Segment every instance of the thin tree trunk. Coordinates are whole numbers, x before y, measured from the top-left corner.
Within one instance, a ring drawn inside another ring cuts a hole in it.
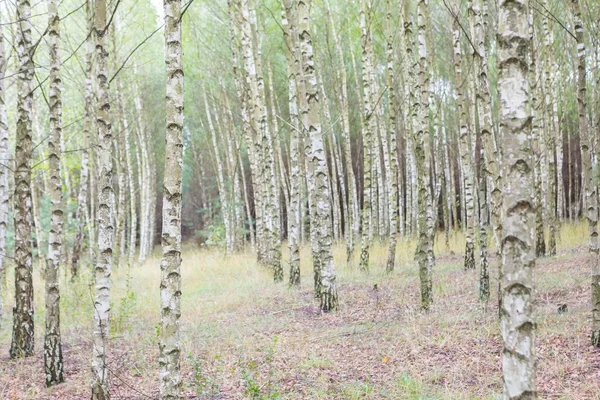
[[[127,260],[128,266],[133,266],[136,248],[137,226],[137,218],[136,195],[133,162],[131,153],[130,134],[130,128],[126,121],[125,114],[123,108],[123,99],[119,97],[120,114],[124,116],[124,122],[125,128],[123,133],[124,137],[123,141],[124,145],[123,151],[125,152],[126,173],[129,191],[129,217],[130,215],[129,226],[130,230],[129,235],[129,244]],[[121,87],[119,92],[122,96],[123,90],[121,80],[116,83]]]
[[[58,6],[56,0],[48,0],[48,39],[50,50],[50,61],[51,65],[50,74],[49,102],[50,124],[51,133],[48,140],[50,185],[49,192],[51,203],[51,220],[48,241],[48,253],[47,257],[45,291],[46,299],[44,355],[46,387],[48,387],[64,382],[62,347],[61,343],[60,322],[59,268],[61,263],[63,220],[63,199],[61,174],[62,170],[62,151],[61,147],[62,127],[62,88],[60,71],[61,67],[60,50],[60,19],[58,13]]]
[[[116,101],[116,113],[112,115],[118,122],[116,130],[118,134],[113,144],[115,152],[115,161],[117,184],[118,189],[115,200],[116,227],[114,241],[115,255],[114,266],[119,267],[122,258],[125,254],[126,242],[126,232],[127,210],[126,195],[128,183],[127,179],[126,170],[125,141],[124,140],[125,136],[124,132],[129,129],[127,117],[125,116],[122,101],[121,84],[120,86],[121,77],[119,77],[116,82],[114,90]],[[116,42],[117,38],[117,28],[119,20],[115,18],[115,28],[111,30],[112,58],[114,64],[118,62],[117,46]]]
[[[299,65],[299,59],[295,14],[290,0],[282,0],[282,23],[285,42],[288,48],[286,53],[287,65],[288,95],[288,104],[291,128],[290,149],[290,198],[288,212],[288,238],[290,254],[290,271],[289,286],[300,286],[300,253],[299,249],[301,228],[301,203],[300,148],[300,129],[298,109],[298,101],[296,83],[297,66]]]
[[[376,130],[375,119],[375,111],[372,104],[373,92],[371,77],[372,62],[370,48],[372,44],[371,32],[367,29],[367,14],[371,9],[370,4],[365,4],[368,0],[360,0],[360,20],[361,36],[362,58],[362,77],[363,99],[363,120],[365,121],[363,126],[364,182],[363,188],[364,192],[362,216],[362,226],[361,251],[359,268],[364,271],[369,270],[369,262],[371,241],[372,221],[372,215],[374,211],[372,204],[374,196],[373,183],[373,148],[374,134]]]
[[[234,242],[232,238],[232,231],[230,215],[231,208],[230,210],[227,188],[225,184],[223,165],[217,140],[217,133],[214,127],[207,95],[205,89],[203,92],[203,97],[205,104],[205,108],[211,140],[215,157],[215,165],[217,173],[218,190],[221,207],[221,213],[225,229],[226,253],[228,256],[232,254]]]
[[[97,85],[97,108],[96,115],[98,139],[97,145],[98,161],[98,190],[97,216],[98,224],[97,257],[95,269],[95,290],[93,344],[92,371],[92,400],[104,400],[109,398],[109,384],[107,363],[108,329],[110,305],[111,275],[113,247],[114,192],[112,184],[112,129],[110,121],[109,85],[107,68],[108,54],[106,43],[106,37],[108,33],[106,27],[106,0],[95,0],[95,29],[97,69],[96,73]]]
[[[543,17],[543,23],[544,43],[546,50],[546,56],[544,64],[544,93],[545,135],[546,149],[548,152],[549,179],[548,184],[548,222],[549,232],[548,249],[547,253],[550,257],[556,255],[556,242],[557,220],[558,214],[556,204],[556,198],[557,188],[555,154],[557,143],[557,121],[554,117],[552,75],[551,71],[554,67],[553,36],[549,29],[549,18]],[[544,0],[543,6],[547,8],[547,1]],[[558,179],[558,183],[562,182]]]
[[[542,185],[543,153],[544,151],[540,133],[540,125],[541,120],[539,111],[542,102],[538,102],[538,88],[537,49],[535,45],[534,28],[533,13],[533,9],[530,7],[530,45],[531,45],[529,74],[532,118],[531,132],[532,140],[532,146],[534,157],[534,191],[536,219],[536,230],[535,251],[536,257],[544,257],[546,252],[544,230]]]
[[[269,102],[271,113],[272,135],[272,142],[275,156],[276,182],[276,188],[275,192],[277,201],[279,204],[280,194],[283,194],[283,198],[285,206],[285,210],[289,210],[289,191],[286,178],[285,167],[282,154],[281,143],[279,136],[280,129],[278,119],[279,114],[277,110],[275,99],[275,85],[272,72],[271,63],[267,61],[267,67]],[[287,227],[284,221],[284,213],[283,207],[279,206],[280,214],[279,212],[280,225],[279,229],[283,238],[285,232],[287,232]]]
[[[503,214],[504,218],[502,244],[503,263],[502,286],[501,331],[504,346],[503,357],[504,399],[537,399],[536,372],[535,337],[536,325],[533,314],[534,304],[533,270],[535,266],[535,240],[534,236],[535,218],[535,206],[532,194],[533,182],[532,154],[529,140],[523,140],[529,133],[531,122],[528,77],[530,38],[528,30],[529,1],[501,0],[499,4],[498,45],[498,56],[500,112],[502,163],[506,177],[503,187]]]
[[[33,302],[31,222],[33,218],[32,211],[31,183],[32,155],[33,148],[32,135],[33,74],[34,68],[32,56],[31,21],[31,10],[29,0],[18,0],[17,5],[17,18],[19,22],[17,30],[16,43],[18,62],[20,73],[17,83],[17,121],[15,159],[15,190],[14,213],[15,245],[15,304],[13,310],[13,323],[12,340],[9,354],[11,359],[32,356],[34,352],[34,307]]]
[[[391,0],[387,0],[387,29],[389,30],[387,40],[387,86],[389,102],[389,168],[386,183],[389,189],[388,193],[389,197],[388,203],[389,207],[390,229],[390,235],[386,268],[386,272],[393,272],[395,265],[396,243],[396,237],[398,229],[398,172],[397,168],[398,164],[398,159],[396,127],[396,113],[394,77],[394,53],[393,49],[394,27],[392,12]]]
[[[83,129],[84,143],[81,155],[81,166],[79,182],[78,205],[76,214],[77,228],[71,262],[71,279],[74,280],[77,276],[79,272],[79,267],[82,248],[86,226],[91,218],[88,211],[88,189],[90,174],[89,157],[89,153],[88,149],[91,144],[91,135],[94,128],[93,115],[94,111],[93,76],[94,67],[93,62],[94,40],[91,34],[85,44],[86,49],[85,64],[85,115]],[[93,28],[93,14],[91,2],[86,2],[86,19],[90,32]],[[92,236],[88,235],[89,247],[93,249]]]
[[[314,195],[315,199],[314,220],[317,224],[310,227],[315,231],[315,237],[318,243],[320,270],[320,309],[325,312],[337,309],[338,303],[336,276],[332,245],[333,237],[331,219],[331,204],[327,196],[329,184],[328,179],[328,169],[320,118],[320,110],[318,86],[313,55],[313,48],[311,32],[309,25],[310,17],[308,0],[298,0],[297,6],[299,39],[302,57],[302,70],[306,87],[305,97],[300,99],[303,125],[311,145],[310,158],[310,171],[315,187]]]
[[[584,38],[584,31],[579,2],[578,0],[572,0],[578,55],[578,97],[578,119],[581,144],[583,178],[585,190],[585,203],[590,237],[589,248],[592,279],[592,344],[600,348],[600,262],[597,225],[598,221],[598,200],[594,176],[592,146],[588,124],[586,97],[587,84],[586,73],[586,50]]]
[[[416,255],[419,265],[419,271],[421,287],[421,307],[425,310],[429,309],[433,300],[432,281],[432,273],[435,263],[433,248],[434,231],[433,202],[429,182],[430,161],[429,128],[429,80],[428,65],[430,61],[426,40],[429,23],[428,0],[419,0],[417,21],[418,29],[418,52],[419,56],[418,83],[416,92],[420,94],[419,105],[419,127],[416,135],[415,146],[416,167],[418,172],[418,181],[417,185],[419,214],[418,219],[418,242]]]
[[[264,176],[259,192],[264,198],[264,212],[262,224],[263,235],[267,248],[267,254],[265,261],[272,267],[275,282],[283,280],[283,270],[281,264],[279,210],[279,203],[277,193],[275,163],[272,139],[268,124],[267,111],[265,103],[265,91],[260,60],[261,53],[259,46],[255,12],[252,0],[241,0],[241,19],[242,45],[244,56],[245,71],[247,76],[246,95],[252,128],[258,135],[254,142],[255,148],[255,162],[259,163],[256,176]]]
[[[159,340],[159,361],[161,381],[160,388],[160,399],[165,400],[180,399],[182,380],[180,372],[180,335],[179,320],[181,313],[181,232],[183,143],[184,76],[182,62],[181,23],[181,0],[165,0],[164,5],[165,27],[166,100],[165,168],[163,189],[161,283],[161,326]]]
[[[6,280],[6,241],[8,228],[9,194],[8,178],[10,169],[7,166],[10,157],[9,148],[9,142],[8,138],[9,134],[8,120],[6,104],[5,77],[7,66],[7,62],[1,16],[0,17],[0,161],[0,191],[0,249],[4,249],[0,253],[0,328],[3,315],[2,298],[2,291],[5,286]]]
[[[487,253],[488,205],[487,197],[488,191],[488,177],[494,186],[490,196],[492,221],[496,243],[497,254],[499,255],[500,244],[498,240],[501,234],[499,223],[500,219],[500,211],[499,182],[498,154],[496,153],[492,129],[492,115],[489,89],[486,38],[486,31],[484,27],[485,19],[482,15],[482,8],[486,10],[485,0],[477,0],[471,7],[471,32],[475,42],[476,49],[473,53],[475,80],[475,96],[479,125],[479,134],[481,138],[481,163],[479,185],[479,208],[480,230],[479,240],[480,246],[480,279],[479,296],[481,301],[487,302],[490,295],[489,273]]]
[[[475,269],[475,261],[474,230],[474,198],[473,193],[474,179],[471,137],[468,124],[467,109],[462,87],[464,83],[461,64],[462,54],[460,39],[460,29],[458,21],[455,19],[453,28],[454,34],[454,61],[456,77],[457,97],[458,109],[460,124],[460,153],[462,163],[464,200],[463,204],[464,208],[464,223],[466,227],[465,236],[466,242],[465,246],[464,265],[465,269]]]
[[[346,226],[345,230],[347,254],[346,258],[348,263],[352,260],[354,249],[354,245],[359,233],[360,222],[358,194],[355,174],[353,167],[352,148],[351,150],[350,112],[348,98],[348,86],[343,49],[339,34],[329,9],[328,0],[326,0],[326,10],[332,27],[332,31],[338,60],[338,66],[336,69],[337,78],[341,88],[338,92],[338,99],[341,107],[342,123],[342,143],[343,153],[346,160],[346,175],[348,180]]]
[[[137,117],[137,139],[139,151],[138,164],[138,169],[140,185],[140,239],[138,263],[143,264],[147,257],[147,252],[149,239],[150,221],[150,189],[149,185],[150,177],[148,164],[149,162],[148,157],[146,129],[143,119],[140,94],[136,93],[134,99]],[[139,88],[136,89],[139,93]]]
[[[232,214],[232,223],[231,227],[233,235],[233,244],[234,250],[239,250],[243,248],[244,244],[244,238],[241,234],[244,225],[243,208],[244,199],[240,185],[240,170],[243,174],[243,166],[241,162],[236,162],[237,159],[236,154],[240,154],[240,150],[235,138],[235,124],[231,108],[228,97],[225,91],[225,87],[221,81],[223,93],[227,120],[227,124],[224,129],[227,143],[226,151],[231,178],[232,200],[231,198]]]

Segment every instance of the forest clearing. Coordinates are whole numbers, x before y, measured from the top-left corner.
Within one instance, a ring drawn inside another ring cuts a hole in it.
[[[339,291],[344,295],[338,313],[322,314],[310,288],[310,263],[302,263],[302,286],[297,289],[269,284],[269,272],[247,252],[226,259],[215,250],[185,250],[183,255],[182,354],[183,396],[189,399],[403,399],[412,400],[457,399],[499,399],[502,390],[498,314],[493,300],[486,311],[477,300],[477,272],[464,270],[459,252],[464,237],[457,235],[451,239],[449,252],[442,243],[437,245],[438,263],[434,273],[435,303],[430,313],[419,312],[418,272],[412,260],[415,242],[399,242],[396,271],[391,275],[385,274],[386,247],[378,243],[373,247],[373,270],[366,276],[356,266],[344,266],[344,246],[336,246],[334,254],[339,264]],[[539,260],[537,269],[538,377],[541,399],[591,400],[600,398],[600,352],[589,344],[588,272],[584,269],[586,226],[563,226],[556,257]],[[114,306],[112,312],[111,353],[112,399],[145,399],[157,397],[156,327],[159,322],[157,288],[160,278],[157,258],[153,257],[142,266],[114,271]],[[92,303],[89,285],[84,278],[73,286],[65,285],[61,300],[70,311],[62,320],[66,384],[45,389],[42,358],[38,355],[25,361],[8,361],[9,328],[0,331],[0,399],[88,399],[87,381]],[[36,286],[36,308],[43,308],[43,287]]]

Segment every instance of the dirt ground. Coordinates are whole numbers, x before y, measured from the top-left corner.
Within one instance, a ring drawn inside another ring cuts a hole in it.
[[[420,312],[418,275],[410,243],[399,243],[398,266],[392,275],[384,275],[385,245],[374,247],[370,274],[364,274],[338,261],[340,311],[322,315],[313,297],[309,262],[303,262],[303,288],[291,291],[285,284],[273,285],[269,272],[256,264],[250,252],[226,260],[215,251],[190,250],[183,259],[182,374],[185,399],[500,399],[502,391],[501,357],[496,290],[485,308],[478,300],[478,271],[464,271],[460,252],[441,251],[434,274],[434,307],[429,313]],[[585,246],[561,248],[557,257],[539,259],[536,269],[538,384],[540,399],[600,399],[600,351],[590,346],[590,288]],[[158,399],[157,341],[159,261],[155,259],[140,267],[115,269],[109,365],[112,399]],[[10,308],[5,305],[5,315],[0,333],[0,399],[88,399],[91,344],[90,298],[92,289],[84,281],[73,285],[61,280],[63,290],[62,317],[66,383],[50,389],[44,388],[43,363],[43,298],[41,284],[36,285],[36,356],[22,360],[9,360],[10,330]],[[496,260],[491,259],[491,276],[496,277]],[[336,252],[337,261],[344,258],[342,245]],[[3,304],[12,304],[11,296],[6,296]],[[303,260],[311,259],[304,249]],[[558,312],[566,304],[566,312]]]

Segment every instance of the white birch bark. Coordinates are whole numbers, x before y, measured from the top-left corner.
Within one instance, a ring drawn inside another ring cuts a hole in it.
[[[299,250],[301,227],[301,204],[300,147],[300,130],[296,81],[297,69],[299,65],[299,59],[295,14],[290,0],[282,0],[282,24],[285,43],[288,48],[286,53],[287,65],[288,103],[291,129],[290,148],[290,197],[288,213],[288,238],[290,254],[290,271],[289,286],[300,286],[300,248]]]
[[[62,97],[60,46],[60,18],[58,14],[58,5],[56,0],[48,0],[48,37],[51,67],[50,72],[50,85],[48,94],[49,102],[50,126],[50,134],[48,142],[49,156],[49,194],[51,202],[51,220],[48,241],[48,250],[46,267],[45,298],[46,311],[45,316],[45,325],[44,356],[46,386],[49,387],[64,382],[60,321],[59,269],[61,262],[63,219],[63,199],[61,174],[62,170]]]
[[[84,97],[85,107],[85,115],[83,129],[83,147],[81,153],[81,169],[79,181],[80,185],[77,199],[78,205],[76,214],[77,228],[71,262],[71,276],[73,280],[77,277],[79,270],[79,266],[86,226],[87,224],[90,234],[93,230],[90,215],[88,208],[88,187],[90,183],[90,165],[89,148],[91,144],[91,137],[94,126],[93,116],[94,112],[93,75],[94,68],[93,64],[94,42],[93,34],[87,38],[85,45],[86,50],[85,61],[85,93]],[[91,3],[86,1],[86,17],[87,25],[91,32],[93,28],[93,12]],[[92,252],[94,247],[93,240],[93,235],[88,234],[88,245]]]
[[[98,232],[97,243],[97,256],[95,268],[95,289],[93,343],[92,370],[92,400],[104,400],[109,398],[109,380],[107,363],[111,282],[110,281],[112,262],[114,228],[113,224],[114,216],[114,192],[112,184],[112,129],[110,121],[109,85],[107,68],[108,54],[106,43],[106,37],[108,33],[106,27],[106,0],[95,0],[95,22],[94,31],[96,42],[96,50],[97,68],[96,72],[97,86],[97,106],[96,115],[98,140],[97,145],[98,162],[97,217]]]
[[[536,384],[536,374],[535,335],[533,270],[535,266],[535,207],[533,195],[533,171],[530,139],[531,111],[529,96],[528,72],[530,45],[530,36],[528,30],[529,0],[501,0],[499,4],[498,49],[500,116],[502,164],[506,179],[503,188],[503,211],[502,262],[503,272],[501,282],[502,301],[501,312],[501,332],[504,346],[503,355],[504,399],[537,399]]]
[[[310,27],[309,0],[298,0],[297,6],[298,14],[298,30],[302,59],[302,70],[306,84],[306,95],[301,107],[302,119],[307,138],[310,143],[311,169],[309,173],[313,175],[315,204],[314,212],[316,225],[311,226],[311,230],[315,230],[315,237],[318,242],[318,246],[320,269],[320,307],[322,311],[328,311],[337,310],[338,302],[336,276],[332,245],[333,239],[331,219],[331,204],[327,196],[329,184],[328,179],[328,169],[320,118],[320,103],[317,78],[315,68],[312,39]]]
[[[21,0],[17,1],[16,16],[19,22],[17,27],[16,46],[20,74],[17,81],[17,123],[15,157],[15,189],[14,212],[15,246],[15,304],[13,308],[13,321],[12,340],[9,354],[12,359],[30,356],[34,354],[34,315],[32,269],[32,215],[31,176],[33,143],[32,138],[32,115],[34,66],[32,56],[32,41],[31,8],[29,0]]]
[[[373,165],[375,161],[373,154],[373,137],[376,129],[375,118],[375,111],[372,104],[372,85],[371,74],[372,64],[370,48],[372,45],[372,41],[370,33],[367,28],[367,11],[370,10],[370,5],[365,3],[371,0],[360,0],[360,17],[362,60],[363,116],[363,143],[364,165],[363,169],[364,173],[362,222],[361,251],[359,268],[364,271],[369,270],[369,263],[370,251],[373,213],[377,211],[373,207],[373,199],[375,194],[373,188]]]
[[[123,133],[124,137],[123,141],[124,145],[123,151],[125,152],[126,174],[126,178],[128,183],[129,195],[129,238],[127,260],[127,265],[133,266],[136,248],[137,230],[137,211],[136,202],[137,192],[135,186],[134,171],[131,150],[131,129],[125,117],[123,106],[123,99],[119,97],[118,101],[121,108],[120,114],[124,116],[124,123],[125,127]],[[123,89],[121,79],[117,83],[120,87],[119,93],[122,97]]]
[[[430,155],[429,134],[429,78],[428,67],[429,61],[427,41],[427,36],[429,13],[427,0],[419,0],[417,17],[418,33],[417,39],[419,60],[418,65],[418,85],[415,90],[419,95],[419,106],[418,110],[419,120],[418,131],[416,132],[415,147],[416,166],[418,173],[417,187],[418,193],[418,203],[419,213],[417,226],[418,242],[416,255],[419,265],[419,271],[421,286],[421,307],[425,310],[429,309],[433,300],[432,283],[432,272],[435,265],[435,260],[433,250],[434,228],[433,205],[432,194],[429,188]]]
[[[330,23],[332,27],[332,33],[336,49],[336,53],[338,60],[338,68],[336,68],[337,79],[341,87],[338,93],[338,100],[340,104],[342,120],[342,141],[343,153],[346,160],[346,174],[348,182],[347,189],[347,207],[345,235],[346,235],[347,259],[348,264],[351,260],[354,252],[354,244],[358,237],[360,226],[360,216],[357,185],[353,165],[351,142],[350,109],[348,99],[348,86],[343,49],[337,28],[329,9],[328,0],[325,3]]]
[[[593,346],[600,347],[600,251],[598,241],[598,202],[597,189],[595,183],[593,159],[592,139],[589,131],[588,110],[586,99],[587,86],[586,65],[586,49],[584,37],[584,30],[579,2],[578,0],[572,0],[576,39],[577,43],[578,64],[577,71],[577,87],[578,115],[579,133],[581,140],[582,166],[583,172],[582,177],[585,193],[585,199],[586,215],[589,227],[589,250],[592,284],[592,333],[591,338]]]
[[[454,46],[454,61],[456,77],[457,101],[460,124],[460,148],[461,168],[463,175],[464,207],[465,223],[466,227],[465,236],[466,242],[465,246],[464,265],[465,269],[475,269],[474,232],[474,198],[473,194],[474,178],[472,154],[473,155],[465,98],[462,87],[464,82],[462,71],[462,53],[460,39],[461,33],[458,21],[455,20],[453,28]]]
[[[0,18],[0,249],[5,249],[6,249],[6,242],[8,226],[8,210],[9,194],[8,177],[10,169],[6,166],[9,162],[9,147],[8,138],[9,132],[7,111],[6,104],[5,78],[7,69],[7,63],[1,15]],[[5,286],[6,262],[5,264],[6,257],[5,250],[0,251],[0,328],[3,314],[2,297],[2,291]]]
[[[396,105],[394,79],[394,54],[393,47],[394,29],[391,1],[387,0],[387,13],[386,20],[388,32],[387,41],[387,85],[389,104],[389,169],[387,172],[388,199],[390,224],[389,236],[390,235],[386,268],[386,272],[392,272],[395,266],[396,246],[396,237],[398,229],[398,195],[399,191],[398,184],[398,159],[396,125]]]
[[[181,232],[183,145],[184,74],[182,63],[183,54],[181,36],[181,0],[164,0],[165,29],[166,98],[165,168],[163,189],[161,283],[160,287],[161,305],[161,317],[159,343],[159,363],[161,380],[160,389],[160,399],[165,400],[180,399],[182,380],[180,372],[180,353],[181,343],[179,321],[181,313]]]

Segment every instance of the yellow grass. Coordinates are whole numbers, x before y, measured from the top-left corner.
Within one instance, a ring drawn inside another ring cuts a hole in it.
[[[298,290],[273,284],[271,271],[258,265],[250,250],[227,258],[220,251],[190,247],[184,250],[182,270],[182,361],[185,394],[213,398],[250,398],[245,391],[253,381],[264,395],[278,393],[285,399],[344,399],[364,398],[425,399],[496,399],[501,392],[500,343],[497,326],[495,260],[492,264],[492,299],[486,309],[477,300],[478,272],[462,270],[463,233],[452,233],[448,249],[441,233],[436,241],[438,264],[434,273],[434,308],[429,314],[419,312],[418,273],[413,257],[415,241],[399,238],[395,273],[384,274],[388,243],[375,242],[372,249],[369,275],[357,270],[359,248],[351,265],[347,265],[344,243],[337,243],[334,252],[338,274],[340,311],[321,315],[312,296],[312,267],[309,247],[302,248],[302,287]],[[594,390],[600,390],[598,380],[591,384],[593,371],[585,368],[596,357],[587,342],[589,289],[584,265],[587,228],[584,223],[562,226],[559,237],[559,253],[555,258],[539,260],[537,271],[538,349],[540,356],[540,379],[544,398],[592,399]],[[40,349],[43,342],[43,282],[36,269],[34,278],[37,361],[8,361],[6,356],[10,340],[10,306],[13,302],[12,268],[8,276],[8,289],[3,290],[4,317],[0,331],[0,398],[87,398],[93,290],[89,285],[90,271],[86,265],[79,281],[72,285],[65,276],[61,281],[63,342],[65,347],[67,384],[45,391]],[[157,255],[141,266],[113,268],[112,306],[113,325],[123,328],[111,333],[111,361],[115,398],[143,398],[140,392],[154,399],[157,386],[157,329],[160,311],[159,304],[160,259]],[[566,302],[570,312],[557,315],[556,306]],[[284,246],[284,263],[287,278],[287,250]],[[223,397],[210,397],[211,387]],[[490,255],[494,246],[490,233]]]

